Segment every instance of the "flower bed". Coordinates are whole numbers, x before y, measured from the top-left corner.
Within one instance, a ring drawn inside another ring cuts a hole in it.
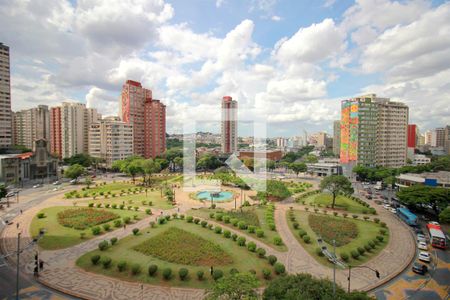
[[[75,228],[73,229],[81,230],[119,218],[119,215],[114,213],[103,210],[88,208],[79,208],[75,209],[69,209],[59,212],[57,216],[58,223],[66,227]]]
[[[323,216],[311,214],[308,217],[308,223],[311,228],[315,233],[323,238],[323,240],[329,244],[333,244],[333,240],[335,240],[337,248],[349,243],[358,236],[358,230],[356,224],[350,221],[327,216]]]
[[[220,246],[202,238],[200,236],[178,228],[172,227],[165,231],[133,247],[133,249],[146,255],[153,256],[166,261],[179,264],[203,266],[218,265],[224,265],[231,264],[233,261],[230,255],[227,254]]]

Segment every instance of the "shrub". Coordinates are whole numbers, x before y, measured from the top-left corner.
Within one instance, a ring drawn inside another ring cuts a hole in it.
[[[192,216],[188,216],[187,215],[186,220],[188,223],[192,223],[194,218]]]
[[[232,275],[237,274],[240,272],[235,268],[231,268],[233,269],[230,269],[229,273]]]
[[[376,238],[374,240],[373,238],[373,242],[376,246],[377,245],[381,242]]]
[[[212,220],[215,216],[215,215],[212,211],[209,215],[209,216]]]
[[[196,218],[193,220],[195,224],[199,224],[200,220],[199,218]]]
[[[295,222],[293,224],[294,229],[298,229],[299,227],[299,223]]]
[[[358,251],[354,250],[352,250],[351,253],[352,258],[357,259],[358,259],[358,258],[360,255]]]
[[[208,224],[207,228],[208,226],[208,229],[212,230],[213,226],[213,224]]]
[[[102,226],[105,231],[109,231],[110,229],[110,224],[103,224]]]
[[[89,203],[88,206],[89,207],[91,208],[94,207],[94,203]]]
[[[215,269],[217,270],[214,270],[212,275],[213,279],[217,281],[219,279],[223,277],[223,271],[219,269]]]
[[[151,264],[148,268],[148,272],[149,276],[153,276],[151,277],[155,276],[156,273],[158,269],[158,266],[154,264]]]
[[[132,275],[136,275],[140,273],[141,271],[141,266],[138,264],[136,263],[132,265],[131,270]]]
[[[223,219],[224,222],[226,223],[230,223],[230,217],[228,216],[224,216]]]
[[[233,233],[231,236],[232,240],[235,241],[236,241],[238,236],[236,235],[238,234]]]
[[[303,237],[303,241],[308,244],[310,243],[310,237],[308,235],[304,235]]]
[[[218,221],[222,221],[223,219],[223,214],[218,213],[215,215],[215,219]]]
[[[217,234],[221,234],[222,232],[222,228],[219,226],[217,226],[214,228],[214,232]]]
[[[365,245],[364,246],[365,251],[370,252],[372,248],[368,243]]]
[[[202,279],[203,281],[204,275],[204,271],[200,270],[198,271],[197,272],[197,279],[201,281]]]
[[[130,205],[126,207],[128,208],[126,209],[131,210],[132,208],[132,206]]]
[[[124,217],[123,220],[125,224],[129,224],[131,221],[130,217]]]
[[[125,205],[124,204],[120,204],[119,208],[122,210],[124,210]]]
[[[264,268],[263,270],[262,268],[262,272],[264,279],[270,279],[271,273],[272,272],[268,269]]]
[[[380,221],[380,219],[378,218],[374,218],[374,222],[378,224]]]
[[[387,226],[385,222],[380,222],[380,226],[384,228],[388,227]]]
[[[100,227],[98,226],[94,226],[96,227],[92,227],[91,230],[93,235],[99,235],[101,231]]]
[[[343,261],[346,262],[349,260],[349,255],[346,253],[341,253],[340,256]]]
[[[365,249],[361,247],[358,247],[357,250],[361,256],[362,255],[365,253]]]
[[[111,245],[115,245],[117,243],[118,239],[117,237],[114,237],[110,239]]]
[[[172,271],[171,268],[167,268],[163,269],[162,273],[163,277],[165,280],[169,280],[170,279],[172,275]]]
[[[101,256],[100,258],[100,255],[94,255],[92,256],[91,257],[91,261],[93,265],[97,265],[100,260]]]
[[[98,245],[99,250],[102,251],[106,250],[109,246],[109,245],[108,241],[104,240],[105,241],[100,242]]]
[[[179,217],[182,221],[183,220],[185,219],[185,215],[184,214],[180,214]]]
[[[185,281],[183,280],[187,279],[188,273],[189,273],[188,269],[184,268],[180,268],[178,273],[179,273],[180,280]]]
[[[273,239],[273,243],[276,245],[278,245],[278,246],[283,244],[282,240],[279,236],[275,236]]]
[[[112,204],[112,206],[110,206],[114,209],[117,209],[117,204]]]
[[[277,262],[277,257],[273,255],[269,255],[268,258],[267,258],[270,264],[273,265]]]
[[[379,232],[383,235],[385,235],[387,231],[387,230],[382,228],[382,229],[379,230]]]
[[[231,236],[231,232],[228,230],[224,230],[223,234],[225,238],[230,238]]]
[[[241,237],[241,236],[237,238],[237,244],[240,246],[245,246],[246,242],[246,238],[245,237]]]
[[[369,241],[368,243],[373,250],[376,246],[374,242],[373,241]]]
[[[80,239],[84,239],[86,234],[85,232],[80,232]]]
[[[121,261],[117,264],[117,268],[119,272],[123,272],[122,271],[126,270],[127,264],[125,261]]]
[[[101,208],[102,206],[102,204],[101,203],[97,203],[96,206],[97,208]]]
[[[264,237],[264,231],[261,229],[257,229],[256,232],[257,237],[261,238]]]
[[[256,250],[256,244],[253,242],[249,242],[247,245],[247,249],[251,252],[255,252]]]
[[[384,238],[383,236],[378,236],[376,237],[380,243],[381,242],[385,239]]]
[[[119,220],[115,220],[114,222],[114,226],[117,227],[121,227],[122,226],[122,222],[119,218]]]
[[[359,218],[357,217],[359,216],[354,214],[351,216],[355,219]]]
[[[321,257],[325,256],[324,255],[321,248],[319,247],[317,247],[315,251],[316,251],[316,254]]]
[[[234,218],[230,220],[231,224],[236,227],[238,226],[239,220],[235,218]]]
[[[151,209],[146,209],[145,212],[147,215],[152,215],[152,213]]]
[[[301,229],[300,229],[298,233],[301,238],[302,238],[307,235],[306,231],[305,231]]]
[[[110,208],[110,204],[108,203],[109,204],[105,204],[105,208]]]
[[[251,233],[255,233],[256,229],[256,227],[252,225],[248,226],[248,232]]]
[[[241,220],[238,224],[238,228],[242,230],[248,229],[246,228],[248,227],[246,223],[242,221]]]
[[[274,269],[276,274],[281,275],[279,274],[284,274],[286,270],[285,271],[285,267],[282,263],[276,262],[274,265]]]
[[[259,257],[264,258],[266,253],[266,250],[263,248],[258,248],[256,251]]]
[[[168,221],[164,218],[158,218],[157,221],[158,219],[158,224],[160,224],[161,225],[166,223]]]
[[[134,233],[132,234],[136,236],[139,232],[139,228],[135,228],[131,231]]]
[[[346,213],[344,213],[342,214],[344,218],[345,218],[349,215]]]
[[[202,222],[201,220],[201,226],[205,228],[206,227],[208,223],[207,222],[203,220]]]
[[[333,212],[333,215],[336,216],[339,214],[337,212]]]
[[[276,229],[276,227],[274,223],[269,223],[268,225],[270,230],[273,231],[277,230]]]
[[[108,269],[112,262],[112,259],[108,257],[103,257],[101,261],[101,262],[103,266],[103,268]]]
[[[154,221],[150,221],[150,223],[149,223],[151,227],[152,228],[153,228],[157,225],[156,224]]]

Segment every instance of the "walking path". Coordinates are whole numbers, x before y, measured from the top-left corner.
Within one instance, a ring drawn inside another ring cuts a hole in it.
[[[76,259],[85,253],[96,249],[100,241],[114,237],[121,238],[131,234],[133,227],[142,229],[148,226],[150,220],[155,220],[162,210],[155,210],[155,215],[147,217],[124,229],[119,229],[104,234],[67,249],[51,251],[42,251],[41,258],[48,264],[40,274],[39,281],[53,288],[74,296],[87,299],[199,299],[204,295],[204,290],[198,289],[158,286],[129,282],[113,278],[86,272],[75,265]],[[352,269],[352,289],[363,290],[369,290],[385,282],[395,276],[407,266],[415,254],[415,242],[408,227],[390,213],[379,207],[376,207],[380,219],[386,223],[390,229],[390,241],[384,250],[376,257],[370,261],[366,265],[380,271],[381,279],[377,280],[372,271],[364,269]],[[240,231],[227,226],[232,232],[245,236],[247,240],[255,242],[257,246],[266,249],[267,255],[274,254],[280,262],[284,263],[289,273],[297,273],[306,272],[321,278],[333,279],[333,269],[318,263],[298,242],[289,228],[285,214],[291,205],[300,210],[304,207],[295,203],[276,203],[275,220],[278,232],[288,248],[288,252],[281,252]],[[22,246],[31,241],[29,229],[32,218],[42,208],[60,205],[68,205],[67,200],[62,199],[58,196],[49,199],[31,208],[13,220],[20,223],[19,229],[14,226],[8,226],[3,232],[1,246],[4,253],[15,251],[18,231],[22,232]],[[34,251],[26,251],[21,256],[21,264],[27,272],[32,273],[34,256]],[[336,270],[336,282],[343,287],[347,287],[347,270]],[[184,213],[192,207],[193,202],[180,204],[180,213]],[[165,210],[164,214],[177,212],[176,209]]]

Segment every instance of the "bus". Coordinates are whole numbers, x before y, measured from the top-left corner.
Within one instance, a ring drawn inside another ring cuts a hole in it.
[[[418,223],[418,219],[416,215],[411,212],[407,209],[407,208],[401,207],[397,209],[397,215],[406,223],[411,226],[416,226]]]
[[[444,249],[446,248],[446,238],[444,234],[439,225],[431,224],[427,224],[427,228],[429,232],[430,238],[430,242],[433,247]]]

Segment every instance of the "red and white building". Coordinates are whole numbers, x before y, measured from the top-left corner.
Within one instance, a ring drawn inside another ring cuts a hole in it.
[[[119,106],[120,110],[119,115],[122,121],[133,126],[133,142],[134,154],[139,155],[145,158],[153,158],[163,153],[166,148],[166,106],[158,100],[152,98],[152,91],[142,87],[141,83],[131,80],[127,80],[123,87]]]

